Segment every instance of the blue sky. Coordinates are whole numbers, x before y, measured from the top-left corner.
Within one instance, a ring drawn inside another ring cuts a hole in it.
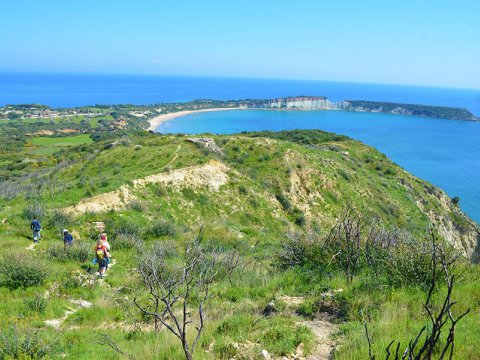
[[[480,1],[476,0],[328,0],[295,1],[245,0],[170,1],[152,0],[95,0],[70,1],[60,0],[17,0],[4,2],[1,6],[0,37],[0,72],[14,72],[145,73],[329,80],[480,88]]]

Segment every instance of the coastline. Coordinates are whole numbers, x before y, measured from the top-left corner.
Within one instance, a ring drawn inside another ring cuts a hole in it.
[[[149,120],[150,126],[148,130],[155,131],[158,126],[163,123],[170,120],[192,114],[196,113],[207,112],[221,111],[236,110],[241,110],[245,108],[239,107],[233,107],[231,108],[214,108],[195,110],[187,110],[159,115]]]

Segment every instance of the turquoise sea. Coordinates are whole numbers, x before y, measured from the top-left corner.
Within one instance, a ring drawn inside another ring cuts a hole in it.
[[[238,111],[230,111],[199,113],[178,118],[162,124],[156,131],[164,133],[185,133],[189,134],[206,133],[230,134],[245,131],[298,129],[319,129],[346,135],[377,148],[406,170],[442,188],[451,196],[460,196],[462,209],[475,221],[480,222],[480,122],[468,122],[425,118],[399,115],[334,111],[308,111],[304,112],[286,111],[242,110]]]
[[[372,100],[463,107],[480,116],[480,89],[458,89],[394,85],[292,80],[223,78],[205,77],[129,75],[4,73],[0,73],[0,104],[38,103],[56,107],[69,107],[99,104],[146,104],[187,101],[197,99],[217,99],[221,100],[254,98],[259,99],[300,95],[327,96],[331,101],[349,100]],[[316,128],[348,135],[378,148],[407,170],[447,191],[452,196],[460,196],[462,209],[480,223],[480,123],[418,118],[395,115],[337,112],[284,112],[262,111],[233,111],[231,112],[205,113],[177,119],[161,126],[158,130],[164,132],[198,133],[202,132],[229,133],[253,130],[276,130],[300,128]]]

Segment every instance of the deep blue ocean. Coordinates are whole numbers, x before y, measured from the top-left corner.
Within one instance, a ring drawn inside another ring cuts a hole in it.
[[[251,130],[320,129],[347,135],[377,148],[408,171],[442,188],[451,196],[460,196],[462,209],[476,221],[480,223],[480,123],[421,118],[398,115],[359,113],[332,111],[292,112],[276,111],[227,111],[195,114],[173,120],[161,125],[157,131],[164,132],[199,133],[232,133]],[[0,104],[39,103],[57,107],[67,107],[98,104],[148,104],[210,98],[219,100],[310,95],[326,96],[331,100],[372,100],[463,107],[480,116],[480,90],[331,82],[283,80],[194,77],[113,75],[37,74],[0,74]]]

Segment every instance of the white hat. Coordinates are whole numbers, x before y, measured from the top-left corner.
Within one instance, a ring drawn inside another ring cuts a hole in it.
[[[63,233],[68,233],[68,231],[69,230],[65,229],[64,228]]]

